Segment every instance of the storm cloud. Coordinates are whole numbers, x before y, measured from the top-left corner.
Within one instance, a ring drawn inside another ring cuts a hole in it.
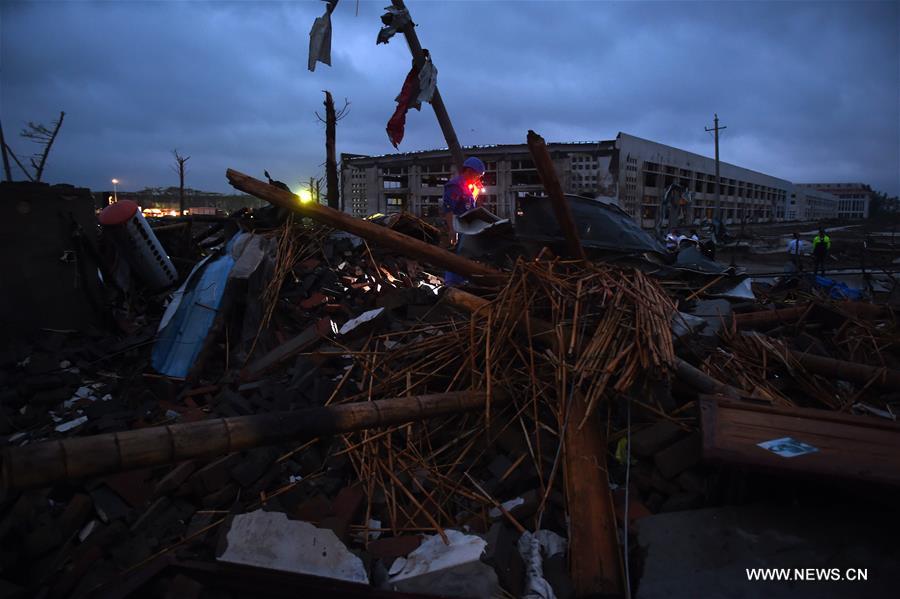
[[[612,139],[620,131],[712,156],[712,137],[704,131],[716,111],[727,128],[721,139],[722,160],[793,181],[863,181],[894,195],[900,192],[900,23],[897,2],[434,2],[408,1],[422,43],[433,55],[441,91],[462,144],[523,143],[530,128],[552,141]],[[64,109],[67,116],[45,172],[45,180],[108,190],[112,176],[121,180],[120,189],[176,185],[171,149],[189,155],[187,185],[200,189],[229,192],[223,173],[230,167],[261,177],[264,168],[293,187],[323,172],[324,128],[314,113],[323,114],[323,89],[331,90],[340,107],[346,97],[352,106],[338,127],[338,151],[367,154],[393,153],[384,129],[411,61],[401,36],[384,45],[374,44],[385,2],[341,1],[333,16],[332,67],[319,64],[313,74],[306,69],[309,31],[313,20],[325,10],[323,2],[7,2],[0,4],[0,113],[7,141],[21,157],[37,149],[17,134],[28,120],[49,123]],[[429,149],[446,145],[430,108],[426,107],[410,112],[401,151]]]

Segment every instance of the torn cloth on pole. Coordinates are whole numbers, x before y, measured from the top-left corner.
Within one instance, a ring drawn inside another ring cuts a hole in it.
[[[397,107],[387,126],[387,131],[391,142],[396,149],[404,137],[406,114],[411,107],[420,110],[422,102],[431,102],[436,88],[437,71],[427,54],[426,59],[419,70],[413,65],[405,80],[401,92],[395,99]]]
[[[403,138],[407,111],[411,108],[419,109],[420,105],[417,101],[419,94],[419,71],[414,65],[409,72],[404,82],[400,94],[396,97],[397,106],[394,113],[388,122],[386,128],[390,141],[396,149]]]
[[[384,8],[387,12],[380,18],[385,26],[381,28],[378,34],[376,44],[386,43],[398,32],[403,30],[407,24],[411,23],[410,15],[406,9],[398,9],[392,6]]]
[[[424,102],[431,102],[436,87],[437,75],[437,71],[429,57],[427,58],[420,70],[418,77],[419,92],[416,99],[417,108]]]
[[[309,46],[308,69],[311,71],[315,71],[316,62],[321,62],[331,67],[330,53],[332,28],[330,19],[331,11],[331,4],[324,15],[316,19],[310,31],[310,41]]]

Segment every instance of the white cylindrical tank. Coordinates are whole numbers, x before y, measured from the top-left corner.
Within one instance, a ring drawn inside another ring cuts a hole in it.
[[[147,286],[154,290],[164,289],[176,283],[178,276],[177,272],[166,252],[135,202],[128,200],[122,200],[108,206],[99,214],[98,219],[100,223],[122,253],[130,266]]]

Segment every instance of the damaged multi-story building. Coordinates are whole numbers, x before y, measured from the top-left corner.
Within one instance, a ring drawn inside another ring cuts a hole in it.
[[[564,191],[617,204],[644,227],[653,227],[668,189],[670,204],[674,197],[684,222],[694,222],[714,217],[716,191],[714,159],[620,132],[613,141],[547,143]],[[407,210],[427,218],[438,215],[444,184],[453,174],[452,157],[447,149],[375,156],[341,154],[342,199],[344,211],[358,216]],[[488,166],[484,181],[486,190],[479,203],[501,217],[515,219],[520,198],[544,192],[526,144],[513,145],[477,146],[463,148],[466,155],[477,155]],[[793,187],[789,181],[720,161],[720,186],[722,218],[727,222],[760,222],[785,218],[785,208]]]

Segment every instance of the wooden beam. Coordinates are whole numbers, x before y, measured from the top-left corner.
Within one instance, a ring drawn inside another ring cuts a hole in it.
[[[505,278],[502,272],[435,246],[366,220],[360,219],[314,202],[301,203],[297,195],[229,168],[226,175],[231,185],[240,190],[267,201],[274,205],[285,208],[334,228],[346,231],[400,253],[462,275],[490,283],[499,282]]]
[[[527,143],[539,175],[545,190],[549,196],[559,225],[566,242],[568,252],[570,256],[576,258],[587,259],[582,245],[567,201],[551,158],[546,146],[544,139],[530,129],[527,135]]]
[[[576,597],[599,596],[624,596],[624,579],[622,558],[619,547],[614,506],[608,480],[606,459],[607,449],[604,427],[593,417],[582,427],[578,426],[585,416],[586,402],[576,395],[571,402],[564,439],[565,486],[569,519],[569,551],[570,571]]]
[[[428,418],[484,409],[486,393],[473,391],[377,400],[301,410],[216,419],[83,437],[75,437],[2,449],[0,456],[0,474],[3,488],[14,489],[49,485],[57,482],[173,463],[192,458],[209,459],[250,448],[296,441],[322,435],[328,435],[421,420]],[[500,403],[505,399],[500,395],[493,395],[492,404]]]
[[[746,465],[762,469],[806,476],[830,476],[841,478],[866,480],[900,485],[900,424],[870,416],[856,416],[825,410],[768,406],[719,398],[703,397],[700,401],[704,459],[717,462]],[[785,458],[757,445],[762,442],[779,439],[788,437],[815,447],[817,452]]]
[[[323,337],[333,332],[331,319],[323,318],[286,342],[281,344],[265,355],[255,360],[241,371],[241,381],[246,382],[255,380],[269,370],[300,352],[310,348]]]
[[[874,366],[849,362],[790,350],[790,355],[794,358],[809,372],[831,379],[848,381],[860,385],[865,385],[871,382],[873,386],[893,390],[900,390],[900,371]]]
[[[448,287],[444,289],[441,297],[446,302],[451,305],[471,313],[481,310],[491,302],[478,296],[453,287]]]

